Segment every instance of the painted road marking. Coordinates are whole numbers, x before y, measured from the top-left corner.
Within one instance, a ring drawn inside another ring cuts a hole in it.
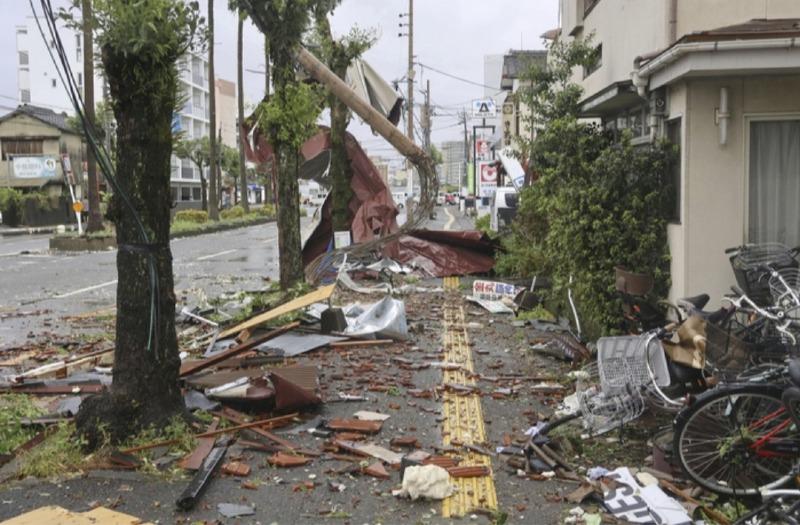
[[[265,244],[273,242],[278,240],[278,237],[272,237],[263,241]]]
[[[238,250],[236,249],[230,249],[232,250],[228,250],[212,254],[197,258],[197,261],[199,261],[211,259],[220,256],[225,255],[236,252]]]
[[[456,218],[449,210],[447,207],[442,208],[444,209],[445,213],[449,218],[448,222],[445,224],[444,229],[446,231],[451,229],[453,223],[455,222]]]
[[[491,458],[474,452],[460,453],[456,454],[462,458],[461,466],[487,466],[490,470],[490,475],[472,478],[456,478],[452,480],[458,487],[458,491],[452,496],[443,500],[442,517],[462,517],[478,509],[494,511],[498,506],[496,492],[491,471],[492,466]],[[461,395],[445,390],[443,397],[443,413],[444,417],[442,433],[444,448],[449,447],[452,441],[456,440],[465,445],[473,444],[482,446],[486,441],[486,433],[480,398],[479,394]],[[444,370],[443,375],[443,384],[452,384],[475,385],[473,360],[466,327],[463,306],[456,303],[455,295],[451,294],[443,309],[445,361],[461,363],[461,368],[457,370]],[[444,290],[458,292],[460,285],[459,277],[449,277],[444,279]]]
[[[57,295],[52,298],[56,299],[60,299],[83,293],[91,291],[113,285],[119,281],[115,280],[100,284],[91,286],[70,292],[65,293]]]

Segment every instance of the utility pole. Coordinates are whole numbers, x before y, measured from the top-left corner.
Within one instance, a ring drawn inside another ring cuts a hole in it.
[[[413,0],[409,0],[409,9],[407,13],[401,13],[399,18],[408,17],[407,23],[399,23],[400,28],[407,27],[407,33],[398,33],[400,37],[406,36],[408,39],[408,60],[407,83],[407,135],[410,141],[414,144],[414,78],[415,74],[414,67],[414,55],[413,51],[414,35],[414,23]],[[409,198],[413,197],[413,170],[411,162],[406,159],[406,168],[408,173],[410,184]]]
[[[464,171],[462,181],[462,188],[466,188],[468,185],[468,177],[469,155],[469,137],[467,123],[467,114],[465,109],[461,116],[461,123],[463,124],[464,136]]]
[[[93,38],[91,22],[92,16],[92,5],[91,0],[82,0],[83,34],[83,66],[84,72],[83,93],[84,111],[87,119],[93,127],[96,123],[95,111],[94,90]],[[88,216],[87,233],[103,230],[102,217],[100,211],[99,186],[96,161],[93,149],[87,146],[86,151],[88,179]],[[79,170],[82,179],[82,165]]]
[[[237,125],[236,130],[238,150],[239,168],[238,174],[240,189],[242,206],[246,214],[249,213],[249,207],[248,190],[246,174],[246,162],[241,130],[244,123],[244,101],[243,78],[243,28],[244,14],[240,9],[237,13],[238,17],[237,34]]]
[[[208,16],[209,46],[209,78],[208,82],[209,90],[209,117],[210,123],[209,127],[210,157],[209,167],[210,167],[208,208],[210,220],[219,221],[219,204],[218,179],[222,177],[217,168],[218,162],[217,140],[216,133],[216,110],[214,48],[214,4],[213,0],[208,0]]]
[[[432,114],[430,103],[430,82],[428,79],[426,83],[425,100],[422,116],[423,135],[424,143],[424,148],[429,154],[432,153],[431,138],[431,112]],[[420,181],[420,189],[422,195],[427,194],[427,185],[425,180],[421,178]]]

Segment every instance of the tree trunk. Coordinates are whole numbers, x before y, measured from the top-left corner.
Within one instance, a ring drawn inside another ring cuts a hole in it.
[[[244,144],[241,135],[240,127],[244,121],[244,100],[243,77],[243,29],[244,13],[240,10],[238,13],[239,18],[237,32],[237,108],[238,112],[237,125],[237,139],[239,158],[239,172],[241,199],[245,213],[249,213],[249,205]]]
[[[117,175],[121,191],[114,195],[118,274],[115,358],[111,392],[85,399],[76,418],[76,425],[91,447],[101,445],[105,435],[117,443],[150,424],[162,428],[174,416],[186,412],[177,379],[180,365],[175,327],[175,298],[173,286],[172,256],[169,243],[171,196],[170,189],[170,161],[172,149],[172,115],[177,102],[178,74],[174,64],[164,61],[136,60],[104,49],[103,62],[112,96],[117,124]],[[141,221],[141,227],[130,209],[121,202],[120,194],[126,195]],[[155,293],[151,296],[150,268],[155,268]]]
[[[218,155],[217,148],[216,125],[215,67],[214,58],[214,0],[208,0],[208,24],[209,44],[208,48],[209,60],[209,119],[210,123],[209,127],[210,157],[210,175],[209,214],[210,220],[219,221],[219,204],[218,183],[219,175],[217,161]]]
[[[208,212],[207,186],[207,180],[203,172],[203,168],[201,164],[200,168],[201,188],[201,210]]]
[[[96,125],[94,94],[94,70],[93,39],[91,23],[92,13],[92,0],[82,0],[83,36],[84,97],[83,99],[86,118],[92,125]],[[87,233],[103,230],[102,216],[100,212],[99,183],[96,161],[93,148],[87,146],[88,198],[88,216]],[[82,167],[79,173],[82,180]]]
[[[265,97],[269,97],[270,93],[270,51],[269,40],[266,34],[265,37],[264,47],[265,67]]]
[[[300,233],[299,197],[299,188],[298,179],[299,171],[298,152],[287,146],[276,147],[276,155],[279,160],[279,173],[277,178],[278,220],[279,264],[280,285],[283,290],[290,288],[295,284],[304,280]]]
[[[353,195],[351,185],[352,171],[346,148],[346,132],[349,119],[349,111],[345,104],[338,100],[334,95],[329,95],[329,101],[331,112],[331,129],[330,133],[331,145],[331,162],[330,171],[332,187],[332,219],[334,231],[349,231],[352,219],[349,205]],[[346,67],[343,72],[336,72],[341,79],[346,72]]]

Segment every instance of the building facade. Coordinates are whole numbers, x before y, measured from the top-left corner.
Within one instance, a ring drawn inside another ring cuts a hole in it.
[[[34,17],[28,17],[25,24],[16,27],[18,104],[29,104],[73,115],[74,109],[49,54],[55,43],[43,41]],[[189,53],[179,61],[181,95],[184,102],[182,107],[174,119],[174,129],[183,133],[185,137],[192,138],[206,137],[209,133],[209,115],[208,62],[203,54]],[[173,155],[171,162],[171,194],[178,208],[199,208],[201,201],[201,186],[200,175],[196,167],[186,159],[179,159]],[[67,58],[78,86],[82,90],[84,83],[82,33],[60,24],[59,31]],[[107,86],[100,68],[95,68],[94,88],[96,102],[107,98]]]
[[[446,141],[441,144],[442,162],[440,180],[440,184],[446,184],[460,188],[465,183],[467,160],[464,141]]]
[[[599,61],[593,69],[574,71],[574,79],[585,89],[581,115],[598,120],[608,129],[630,129],[636,144],[646,144],[663,137],[680,146],[680,160],[674,172],[677,205],[668,228],[672,284],[670,299],[706,291],[717,302],[735,281],[724,249],[750,242],[781,242],[793,247],[800,244],[800,218],[797,198],[800,194],[800,74],[800,3],[793,0],[560,0],[562,26],[555,39],[563,41],[592,37]]]

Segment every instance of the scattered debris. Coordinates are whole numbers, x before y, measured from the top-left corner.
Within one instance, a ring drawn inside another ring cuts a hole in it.
[[[219,503],[217,506],[217,511],[226,518],[234,518],[244,516],[255,515],[255,508],[252,506],[227,503]]]
[[[449,497],[455,490],[454,486],[450,483],[450,474],[443,468],[436,465],[427,465],[423,466],[410,466],[406,468],[403,474],[402,486],[400,490],[393,491],[393,495],[401,497],[407,497],[413,500],[421,498],[439,500]]]

